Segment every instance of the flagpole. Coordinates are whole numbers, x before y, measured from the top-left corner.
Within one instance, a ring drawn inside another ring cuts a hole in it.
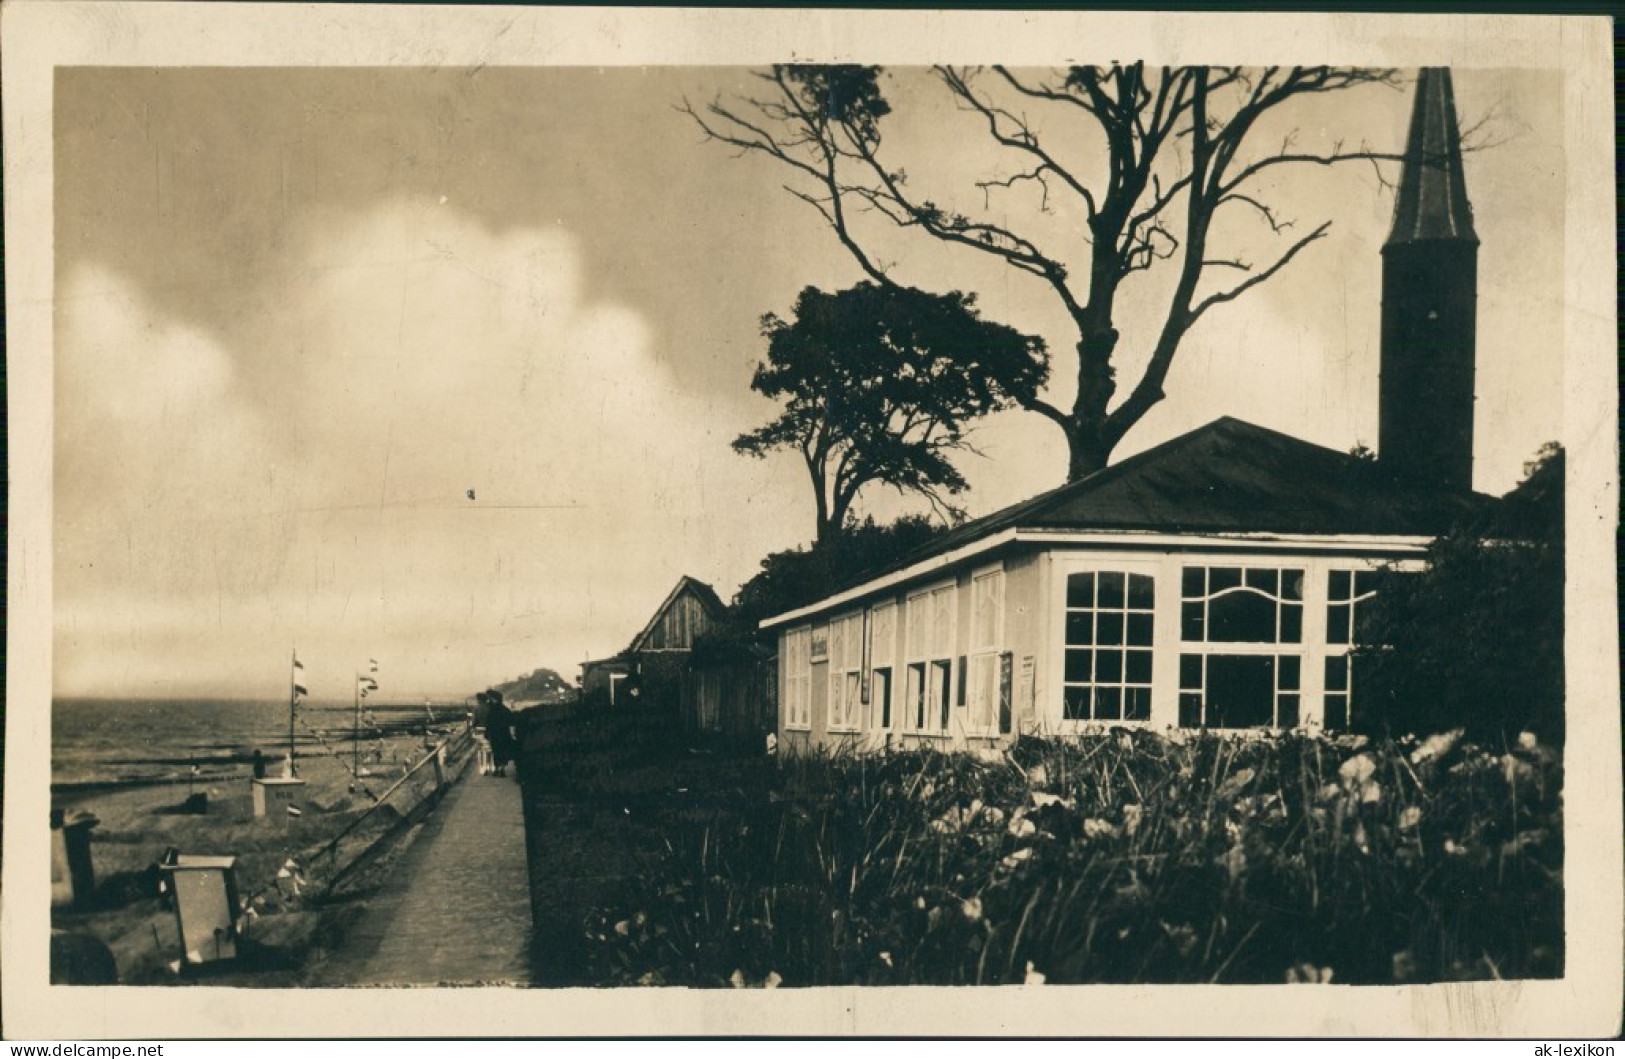
[[[359,732],[360,712],[359,707],[361,674],[357,673],[355,681],[354,696],[353,727],[353,737],[352,772],[354,777],[359,781]]]
[[[292,650],[292,658],[290,672],[289,744],[289,765],[290,779],[295,773],[295,721],[298,696],[297,651],[295,646]]]

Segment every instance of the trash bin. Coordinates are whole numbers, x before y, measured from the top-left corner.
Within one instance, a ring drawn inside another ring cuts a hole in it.
[[[270,815],[284,821],[302,812],[306,783],[303,779],[282,777],[253,778],[252,785],[254,817],[261,818]]]
[[[52,809],[51,814],[51,889],[52,907],[67,907],[87,903],[95,891],[95,877],[90,846],[90,832],[100,821],[92,814],[81,811],[67,817],[62,809]]]
[[[159,867],[168,877],[173,898],[184,964],[202,964],[235,958],[237,951],[239,901],[235,876],[235,856],[186,855],[181,853]]]

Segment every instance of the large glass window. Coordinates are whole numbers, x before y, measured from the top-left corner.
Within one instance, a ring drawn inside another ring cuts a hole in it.
[[[1375,597],[1377,572],[1373,570],[1333,570],[1328,572],[1327,615],[1327,656],[1325,660],[1323,723],[1327,729],[1344,729],[1351,723],[1355,699],[1353,661],[1348,652],[1352,647],[1368,640],[1363,619],[1370,609],[1360,605]]]
[[[872,608],[870,615],[870,676],[869,699],[871,710],[871,728],[890,729],[892,725],[891,685],[894,657],[896,652],[897,616],[898,607],[891,602]]]
[[[1066,585],[1065,632],[1063,691],[1065,719],[1079,721],[1148,720],[1150,716],[1154,614],[1154,579],[1149,575],[1117,571],[1094,571],[1069,574]]]
[[[856,731],[861,713],[861,688],[863,633],[863,615],[858,613],[831,620],[829,635],[829,730],[834,731]]]
[[[1292,568],[1193,566],[1182,571],[1179,722],[1182,727],[1292,727],[1300,718],[1304,570]]]
[[[949,584],[913,594],[908,598],[906,638],[909,662],[906,693],[908,723],[917,731],[942,732],[948,731],[952,701],[952,661],[955,637],[955,585]]]
[[[786,632],[783,642],[783,666],[785,674],[784,725],[787,729],[810,729],[810,654],[811,628],[805,626]]]
[[[1003,644],[1004,604],[1004,574],[1002,569],[990,569],[976,574],[972,579],[971,652],[968,663],[968,683],[969,726],[972,731],[989,733],[997,731],[1000,688],[1000,654]]]

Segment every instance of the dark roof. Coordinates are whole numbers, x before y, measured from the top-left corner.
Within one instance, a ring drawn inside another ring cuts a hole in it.
[[[1465,185],[1461,148],[1449,68],[1423,68],[1419,74],[1398,192],[1393,227],[1384,248],[1414,241],[1448,239],[1478,244]]]
[[[1099,530],[1174,533],[1220,533],[1251,532],[1326,535],[1437,536],[1465,517],[1477,514],[1497,501],[1483,494],[1444,494],[1398,483],[1376,463],[1227,416],[1088,476],[952,530],[886,568],[863,576],[862,580],[938,555],[1007,529]]]
[[[726,616],[726,608],[712,586],[684,574],[622,654],[635,653],[666,612],[686,590],[693,592],[714,621],[723,621]]]

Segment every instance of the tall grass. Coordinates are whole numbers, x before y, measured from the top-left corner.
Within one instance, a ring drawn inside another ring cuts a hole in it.
[[[1374,983],[1562,974],[1561,767],[1557,753],[1531,742],[1494,751],[1447,736],[1376,744],[1302,734],[1247,740],[1202,735],[1183,742],[1122,730],[1072,741],[1024,740],[997,762],[917,750],[872,757],[817,755],[788,759],[770,784],[739,802],[671,815],[664,856],[648,867],[635,903],[599,910],[584,924],[593,980],[606,984],[754,985],[1324,981]]]

